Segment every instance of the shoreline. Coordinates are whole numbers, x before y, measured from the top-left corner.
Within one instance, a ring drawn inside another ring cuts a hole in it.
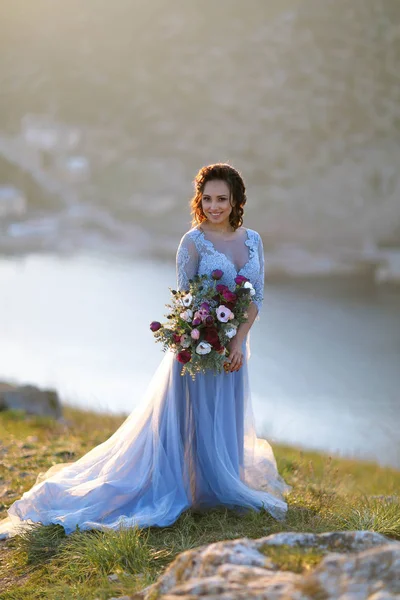
[[[324,251],[309,250],[304,246],[293,244],[281,244],[264,252],[265,264],[265,281],[278,284],[290,283],[307,285],[328,284],[366,286],[372,289],[400,290],[400,246],[368,249],[364,251],[351,248],[337,248]],[[158,261],[174,264],[176,247],[176,240],[165,238],[160,245],[151,247],[148,242],[143,250],[125,239],[125,244],[118,244],[116,240],[99,237],[86,239],[84,231],[78,231],[71,240],[58,241],[58,237],[53,234],[48,239],[35,236],[21,243],[21,239],[4,238],[0,246],[0,261],[28,259],[32,255],[48,256],[63,259],[75,259],[82,256],[95,257],[105,260],[126,262],[139,260],[151,262]],[[149,237],[149,232],[142,233]]]

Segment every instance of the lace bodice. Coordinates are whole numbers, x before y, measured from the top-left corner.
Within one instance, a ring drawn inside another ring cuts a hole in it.
[[[243,227],[238,236],[227,240],[215,237],[212,239],[212,232],[205,232],[197,228],[193,228],[182,237],[176,254],[177,290],[184,290],[188,288],[189,280],[196,275],[210,274],[215,268],[223,270],[223,276],[220,282],[232,288],[236,285],[234,280],[237,275],[242,275],[248,278],[255,288],[256,294],[252,297],[259,311],[263,302],[264,286],[264,254],[262,241],[260,236],[256,231]]]

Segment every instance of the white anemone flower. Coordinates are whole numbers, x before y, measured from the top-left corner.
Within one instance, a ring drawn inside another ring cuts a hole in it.
[[[200,355],[204,355],[210,353],[212,349],[212,345],[205,341],[202,341],[197,345],[196,349],[196,353]]]
[[[225,335],[230,339],[231,339],[236,335],[237,331],[237,327],[233,325],[231,325],[226,329],[225,330]]]
[[[187,309],[187,310],[181,313],[180,312],[180,317],[184,320],[188,322],[192,320],[193,315],[193,311],[191,309]]]
[[[256,294],[255,290],[251,282],[250,281],[246,281],[243,285],[244,288],[250,289],[250,295],[253,296]]]
[[[221,322],[225,323],[231,318],[232,312],[230,309],[223,305],[220,305],[216,310],[217,319]]]
[[[192,294],[191,293],[187,293],[182,299],[182,303],[186,308],[190,306],[192,302],[193,298]]]

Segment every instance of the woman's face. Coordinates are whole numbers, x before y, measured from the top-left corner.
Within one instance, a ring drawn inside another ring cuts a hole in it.
[[[222,180],[211,180],[205,184],[202,196],[202,208],[205,215],[211,224],[223,227],[229,225],[229,217],[233,209],[230,203],[230,192],[228,184]]]

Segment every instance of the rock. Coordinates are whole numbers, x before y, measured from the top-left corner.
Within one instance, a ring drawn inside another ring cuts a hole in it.
[[[132,596],[136,600],[194,600],[200,597],[206,597],[210,600],[248,600],[252,599],[285,600],[289,598],[303,600],[319,598],[326,600],[340,598],[348,600],[359,600],[372,597],[376,600],[395,599],[400,592],[400,544],[372,531],[347,531],[317,534],[290,532],[279,533],[255,540],[244,538],[232,541],[219,542],[187,551],[177,557],[155,584]],[[300,574],[280,569],[273,559],[264,554],[268,547],[279,546],[308,549],[312,548],[325,555],[312,571]]]
[[[0,185],[0,217],[2,218],[10,216],[18,216],[26,214],[27,204],[27,200],[23,191],[11,185]]]
[[[22,410],[29,414],[33,414],[43,416],[49,416],[57,419],[62,416],[62,411],[60,401],[56,390],[41,390],[33,385],[19,386],[15,386],[4,382],[0,382],[0,410]]]
[[[57,168],[60,175],[65,180],[71,182],[83,182],[88,180],[90,176],[90,164],[88,158],[84,156],[75,155],[77,156],[59,157],[56,162]]]
[[[370,549],[348,556],[343,556],[336,554],[328,555],[305,580],[306,583],[312,582],[321,587],[330,599],[337,597],[340,589],[340,596],[345,595],[349,598],[366,598],[376,591],[388,598],[395,598],[394,594],[400,594],[400,543],[390,543],[385,545]],[[299,590],[302,587],[300,583]]]
[[[31,435],[26,438],[26,442],[30,444],[33,444],[38,442],[39,441],[39,437],[35,435]]]
[[[78,127],[63,123],[55,123],[49,115],[45,114],[38,115],[36,114],[25,114],[21,120],[21,130],[22,136],[28,147],[46,151],[62,150],[63,151],[73,150],[81,140],[82,133]]]
[[[255,541],[258,543],[257,548],[261,548],[267,545],[275,546],[284,545],[295,547],[308,548],[318,548],[319,551],[330,551],[355,552],[371,548],[388,543],[388,538],[378,533],[371,531],[356,531],[350,532],[346,531],[338,532],[328,532],[319,534],[309,533],[285,532],[274,534]]]

